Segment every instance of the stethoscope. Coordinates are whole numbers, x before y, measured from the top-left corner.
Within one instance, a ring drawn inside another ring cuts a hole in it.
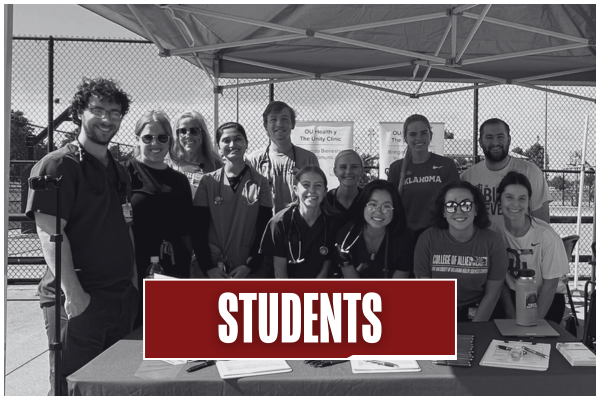
[[[301,258],[302,248],[302,240],[299,228],[295,220],[295,213],[298,206],[293,206],[292,210],[291,223],[290,228],[287,233],[287,238],[290,257],[291,259],[290,264],[299,264],[305,261],[305,258]],[[295,258],[292,250],[291,241],[291,234],[294,226],[298,235],[298,256],[299,257]],[[319,247],[319,253],[324,256],[328,254],[328,249],[326,245],[327,235],[327,222],[326,217],[324,213],[322,213],[325,227],[324,236],[325,244]]]
[[[220,195],[222,194],[221,190],[224,185],[224,180],[225,172],[224,167],[221,172],[220,180],[219,181],[218,192],[213,201],[215,205],[222,205],[224,201],[224,198]],[[243,181],[245,175],[249,169],[248,165],[246,165],[241,173],[241,177],[240,184],[242,180]],[[251,205],[255,203],[255,202],[259,200],[257,198],[253,203],[247,202],[247,205]]]
[[[343,253],[349,253],[351,248],[358,240],[362,236],[363,232],[362,229],[350,244],[346,247],[346,243],[351,233],[355,226],[355,224],[353,224],[346,235],[342,243],[339,247],[339,251]],[[388,277],[388,252],[389,236],[386,231],[385,255],[384,260],[384,266],[383,270],[386,278]],[[374,253],[370,259],[374,262]]]
[[[80,140],[74,140],[77,144],[78,148],[78,152],[80,164],[81,168],[89,189],[91,193],[96,194],[101,194],[104,190],[104,184],[102,184],[102,188],[99,190],[94,187],[92,183],[96,179],[90,179],[86,173],[85,160],[87,160],[93,164],[94,168],[98,169],[95,161],[87,156],[87,151],[83,147],[79,141]],[[122,175],[121,171],[115,167],[119,178],[117,189],[119,193],[125,191],[126,203],[128,207],[131,207],[130,203],[130,199],[131,195],[130,192],[131,188],[126,184],[126,179]],[[108,163],[113,162],[109,156]]]
[[[272,162],[269,154],[270,146],[270,142],[264,152],[259,158],[258,163],[259,169],[263,174],[264,176],[268,177],[270,186],[273,186],[273,178],[271,174],[273,169]],[[296,154],[295,147],[296,146],[292,145],[292,152],[293,152],[292,156],[293,166],[290,172],[291,175],[295,175],[299,170],[296,164]],[[265,171],[265,167],[264,169],[265,164],[267,167]]]

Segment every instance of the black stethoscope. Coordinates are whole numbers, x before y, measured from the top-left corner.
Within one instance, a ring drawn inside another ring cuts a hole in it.
[[[290,228],[287,233],[287,237],[289,252],[291,260],[287,262],[291,264],[299,264],[305,261],[305,258],[301,258],[302,248],[302,240],[299,228],[295,220],[295,213],[298,206],[293,206],[292,209],[291,223]],[[295,258],[292,250],[291,241],[291,233],[294,226],[298,235],[298,256],[299,257]],[[327,235],[327,223],[326,216],[322,212],[325,229],[324,234],[324,245],[320,246],[319,253],[324,256],[328,254],[328,249],[326,245]]]
[[[355,226],[355,224],[353,224],[346,235],[339,249],[340,252],[348,254],[351,248],[358,240],[363,234],[363,231],[361,230],[350,244],[346,247],[346,242]],[[388,252],[389,236],[386,231],[385,255],[384,260],[384,266],[383,270],[386,278],[388,277]],[[373,253],[370,258],[374,261],[376,253]],[[357,269],[358,271],[361,265]]]
[[[270,146],[270,142],[264,152],[259,158],[258,163],[259,169],[263,174],[264,176],[268,177],[270,186],[273,186],[273,178],[271,174],[273,170],[272,162],[269,154]],[[293,166],[290,172],[290,174],[294,176],[299,170],[296,164],[296,152],[295,147],[296,146],[292,145],[292,150],[293,154],[292,156]],[[266,164],[266,169],[264,168]]]
[[[224,180],[225,172],[224,167],[221,172],[220,180],[219,181],[218,192],[213,201],[215,205],[222,205],[224,201],[224,199],[221,195],[221,190],[224,185]],[[246,165],[242,171],[239,176],[241,176],[240,183],[243,181],[245,175],[249,169],[248,165]],[[247,202],[248,206],[254,204],[257,200],[257,198],[253,203]]]
[[[95,194],[99,194],[103,193],[104,189],[104,183],[102,183],[102,188],[98,189],[91,183],[97,179],[89,179],[85,165],[86,163],[85,161],[91,162],[96,170],[100,170],[96,164],[99,161],[95,161],[92,156],[92,158],[88,157],[87,152],[83,147],[79,141],[80,140],[74,140],[77,144],[78,148],[78,152],[80,164],[86,182],[89,189],[91,193]],[[129,208],[131,207],[130,202],[131,193],[130,192],[130,187],[126,183],[126,178],[123,177],[121,171],[115,166],[119,179],[117,189],[119,193],[125,191],[125,199],[126,203]],[[111,158],[109,155],[108,163],[114,162],[109,159]]]

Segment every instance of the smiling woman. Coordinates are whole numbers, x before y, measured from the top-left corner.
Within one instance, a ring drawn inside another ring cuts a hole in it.
[[[146,269],[150,263],[150,257],[159,256],[161,265],[167,275],[185,278],[190,277],[191,241],[189,237],[191,230],[190,217],[192,209],[192,200],[190,187],[184,175],[168,167],[165,161],[172,135],[170,123],[166,114],[161,111],[148,111],[136,123],[135,131],[137,142],[134,152],[134,158],[126,163],[132,184],[133,228],[140,294],[143,297],[143,280],[146,276]],[[134,326],[139,326],[143,323],[142,301],[140,296],[138,316]]]
[[[508,260],[501,237],[489,228],[490,223],[482,193],[466,180],[446,184],[438,192],[434,200],[434,227],[428,229],[419,237],[415,250],[415,274],[417,278],[457,279],[457,322],[476,321],[486,321],[493,317],[498,318],[503,317],[501,308],[496,307],[508,265]]]

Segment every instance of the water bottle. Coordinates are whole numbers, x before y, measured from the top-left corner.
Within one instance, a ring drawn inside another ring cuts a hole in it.
[[[534,280],[535,271],[530,269],[522,269],[518,271],[518,278],[516,282],[516,324],[523,326],[532,326],[537,325],[538,314],[537,301],[537,291],[535,279]]]
[[[164,276],[164,271],[160,264],[159,263],[159,258],[158,256],[155,256],[151,257],[151,263],[147,270],[146,275],[146,279],[154,279],[154,274],[156,273],[163,274]]]

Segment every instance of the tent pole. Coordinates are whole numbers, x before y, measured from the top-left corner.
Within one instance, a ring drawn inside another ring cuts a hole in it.
[[[583,189],[585,177],[585,166],[587,143],[587,134],[588,130],[589,116],[586,115],[584,128],[583,143],[581,157],[581,168],[580,175],[579,190],[577,210],[577,222],[576,235],[580,237],[581,225],[582,210],[583,194]],[[575,246],[575,260],[574,283],[574,288],[577,289],[578,279],[579,253],[579,246],[580,240],[578,240]]]
[[[275,84],[271,83],[269,85],[269,103],[274,101],[274,85]]]
[[[219,86],[219,73],[220,75],[219,67],[220,63],[219,58],[215,57],[213,60],[214,82],[215,85],[213,90],[214,96],[214,129],[215,133],[219,125],[219,93],[221,90]]]
[[[474,100],[473,107],[473,164],[475,164],[479,161],[478,158],[478,143],[477,139],[478,125],[479,125],[478,120],[478,96],[479,94],[478,83],[475,83],[474,95],[473,102]]]

